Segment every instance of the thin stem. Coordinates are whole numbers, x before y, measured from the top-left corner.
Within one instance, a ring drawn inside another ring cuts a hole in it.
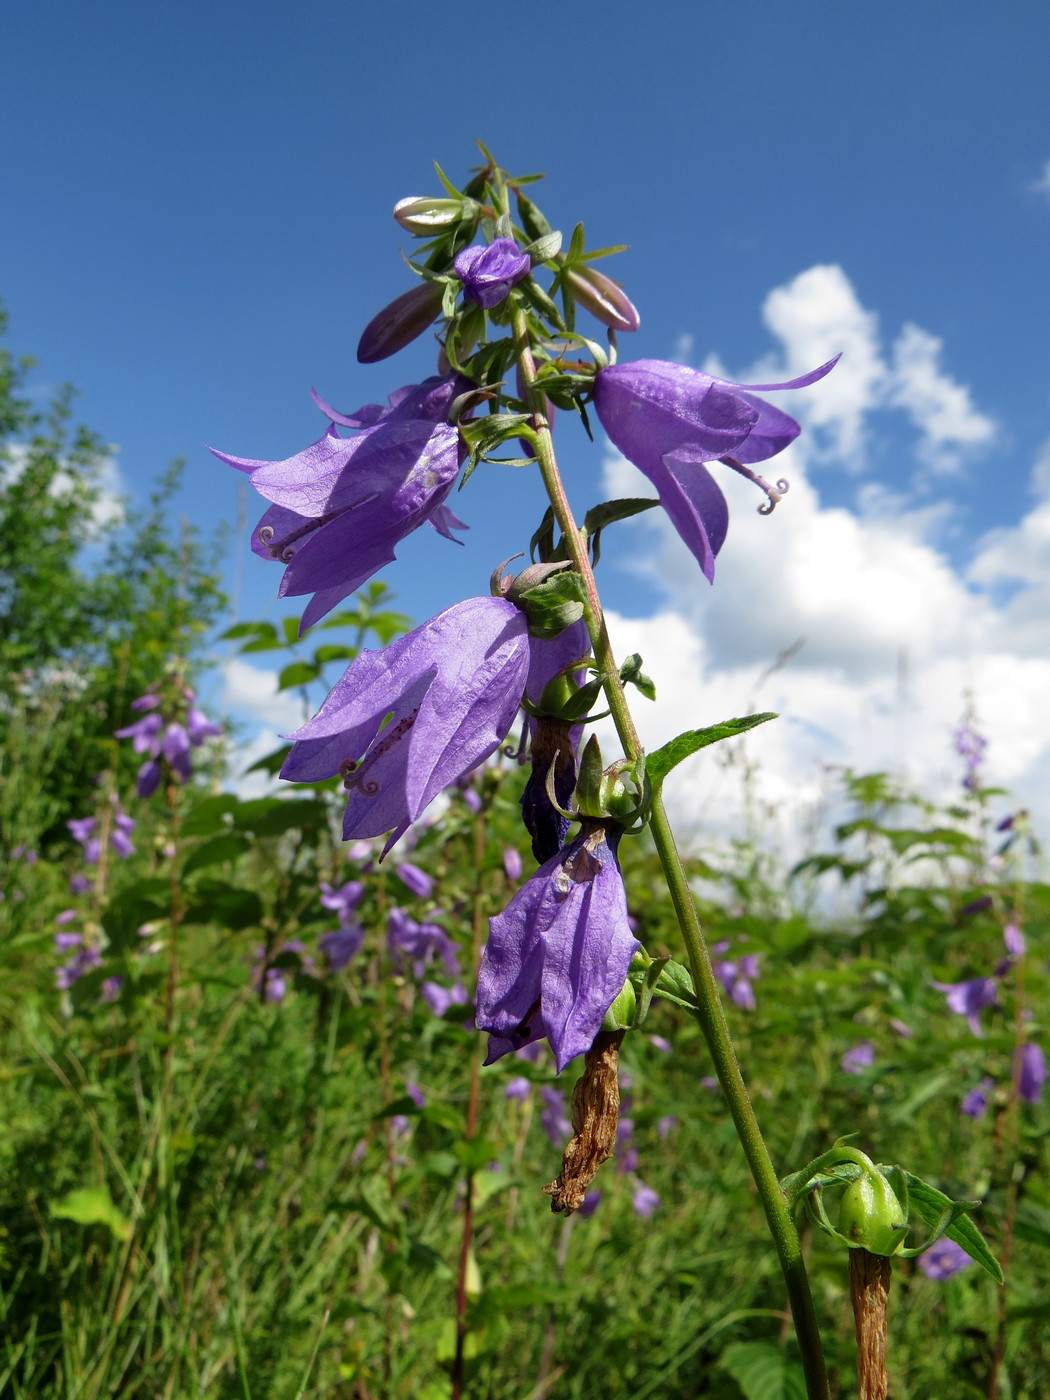
[[[790,1299],[810,1400],[827,1400],[830,1394],[822,1348],[801,1243],[759,1127],[731,1042],[716,980],[687,879],[660,794],[651,802],[651,831],[687,950],[698,1001],[697,1015],[766,1215]],[[544,413],[545,400],[537,380],[525,310],[519,303],[511,313],[516,353],[536,434],[536,458],[552,507],[575,569],[583,578],[586,594],[585,619],[598,667],[606,678],[604,689],[615,726],[627,759],[636,760],[643,752],[615,661],[584,536],[576,525],[558,471],[550,430]]]

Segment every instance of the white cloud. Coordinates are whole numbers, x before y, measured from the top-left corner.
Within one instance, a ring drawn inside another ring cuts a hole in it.
[[[1050,199],[1050,160],[1047,159],[1038,178],[1032,182],[1030,187],[1033,192],[1045,195]]]
[[[772,293],[766,301],[766,321],[783,342],[784,364],[765,363],[748,377],[767,379],[813,367],[845,342],[851,348],[830,377],[789,401],[808,429],[775,463],[776,474],[791,478],[791,492],[770,517],[759,517],[754,487],[715,465],[730,505],[731,529],[711,589],[661,511],[639,517],[651,545],[640,568],[664,589],[665,602],[654,618],[610,618],[618,652],[640,651],[658,687],[658,704],[636,706],[646,746],[661,744],[677,732],[758,708],[777,710],[783,718],[743,742],[756,764],[751,796],[779,812],[794,833],[828,799],[827,763],[902,773],[935,796],[957,792],[962,771],[951,738],[971,693],[980,729],[989,737],[988,773],[1050,824],[1050,737],[1045,726],[1050,664],[1050,443],[1033,471],[1034,507],[1014,528],[992,532],[977,544],[968,574],[958,572],[937,544],[953,507],[942,499],[921,507],[872,483],[859,493],[858,509],[825,506],[808,472],[828,451],[809,429],[815,426],[846,464],[857,463],[880,429],[879,413],[904,409],[920,433],[913,452],[924,467],[954,465],[960,453],[988,446],[993,421],[974,407],[971,393],[943,372],[941,341],[912,324],[904,327],[889,355],[881,346],[876,315],[864,309],[841,268],[813,268]],[[679,814],[717,831],[744,820],[739,786],[731,777],[742,765],[712,749],[668,785]],[[606,463],[606,486],[624,494],[653,494],[628,462],[612,453]],[[804,638],[787,663],[770,673],[770,663]]]
[[[98,495],[91,509],[91,516],[95,536],[105,527],[124,518],[124,499],[125,489],[116,458],[117,449],[111,445],[106,456],[99,461],[96,483]],[[14,485],[25,472],[29,459],[29,449],[25,444],[7,444],[0,459],[0,485]],[[70,492],[77,486],[77,479],[61,465],[49,482],[48,493],[51,497],[57,499]]]
[[[227,662],[224,668],[223,708],[238,717],[247,717],[272,729],[277,733],[287,733],[299,727],[309,715],[304,716],[302,703],[295,693],[278,690],[278,671],[254,667],[237,656]]]

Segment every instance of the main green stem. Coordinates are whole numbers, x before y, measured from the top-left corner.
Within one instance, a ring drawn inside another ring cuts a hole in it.
[[[654,794],[649,824],[688,953],[698,1002],[697,1016],[762,1203],[786,1284],[805,1375],[809,1400],[829,1400],[830,1393],[817,1321],[800,1240],[767,1149],[736,1058],[710,958],[688,882],[660,794]],[[542,391],[537,384],[526,313],[520,305],[512,312],[515,347],[536,434],[536,458],[553,510],[575,568],[584,581],[587,598],[585,618],[597,665],[605,678],[605,694],[626,758],[634,760],[641,756],[642,748],[619,676],[584,535],[576,526],[557,467]]]

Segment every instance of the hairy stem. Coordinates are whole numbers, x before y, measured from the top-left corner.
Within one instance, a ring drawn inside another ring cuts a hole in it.
[[[698,1001],[697,1016],[764,1209],[788,1291],[805,1374],[809,1400],[827,1400],[830,1394],[817,1322],[800,1240],[763,1138],[731,1042],[718,987],[682,861],[659,793],[654,796],[651,812],[651,831],[687,949]],[[585,538],[577,527],[557,467],[550,430],[544,413],[545,401],[537,380],[525,310],[519,303],[514,309],[512,322],[517,357],[536,434],[536,460],[574,567],[584,580],[586,594],[585,619],[598,668],[606,676],[605,695],[626,758],[636,760],[643,752],[614,658]]]

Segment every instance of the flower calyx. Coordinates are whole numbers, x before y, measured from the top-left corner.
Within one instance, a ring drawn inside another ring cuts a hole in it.
[[[584,821],[614,822],[626,830],[632,822],[644,823],[647,811],[646,788],[644,777],[644,760],[634,761],[622,759],[603,769],[601,751],[597,737],[592,735],[583,751],[576,790],[576,817]],[[640,763],[643,771],[640,779],[638,772]]]

